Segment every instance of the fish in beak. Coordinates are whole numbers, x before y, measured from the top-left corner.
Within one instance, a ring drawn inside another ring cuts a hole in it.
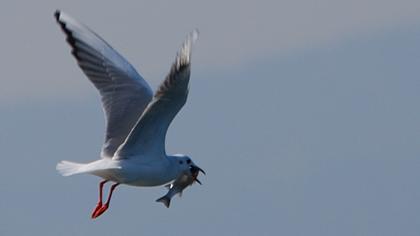
[[[193,164],[194,165],[191,165],[189,169],[190,173],[185,173],[181,174],[178,178],[174,180],[174,182],[165,186],[169,189],[168,190],[167,194],[160,198],[155,201],[160,202],[161,202],[168,208],[169,208],[172,197],[176,195],[177,194],[181,195],[184,189],[191,185],[195,182],[199,183],[201,186],[201,181],[197,179],[197,177],[201,171],[204,175],[205,173],[206,172],[199,167]]]

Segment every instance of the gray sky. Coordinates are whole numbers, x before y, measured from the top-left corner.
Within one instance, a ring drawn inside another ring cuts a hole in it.
[[[418,235],[420,231],[420,157],[419,67],[420,59],[420,3],[416,1],[306,1],[169,1],[104,3],[100,1],[3,1],[0,5],[2,84],[0,88],[0,146],[4,162],[0,168],[0,235],[194,235],[358,235]],[[55,8],[61,9],[88,25],[124,55],[155,88],[166,74],[178,48],[189,31],[197,27],[202,34],[193,54],[193,67],[189,100],[170,128],[167,141],[168,153],[187,153],[209,174],[201,179],[204,185],[188,188],[182,198],[175,198],[169,210],[154,201],[167,191],[162,187],[150,188],[119,187],[115,193],[110,210],[94,222],[88,218],[97,201],[97,178],[83,175],[65,178],[56,173],[54,164],[63,159],[86,162],[97,158],[103,140],[104,120],[97,93],[78,68],[53,17]]]

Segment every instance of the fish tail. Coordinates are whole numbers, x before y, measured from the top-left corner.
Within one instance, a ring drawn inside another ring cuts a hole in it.
[[[165,195],[165,196],[162,197],[156,200],[156,202],[161,202],[168,208],[169,208],[171,199],[169,198],[171,197],[169,197]]]

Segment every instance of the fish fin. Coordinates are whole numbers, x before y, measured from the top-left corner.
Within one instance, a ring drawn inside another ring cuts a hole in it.
[[[182,191],[180,192],[179,193],[179,197],[182,197],[183,191]]]
[[[167,196],[166,195],[156,200],[156,202],[161,202],[168,208],[169,208],[171,199]]]

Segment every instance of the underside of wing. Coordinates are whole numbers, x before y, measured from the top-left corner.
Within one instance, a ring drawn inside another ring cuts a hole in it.
[[[101,153],[102,157],[112,157],[117,149],[124,141],[135,124],[152,98],[153,93],[150,87],[147,83],[137,72],[129,62],[128,62],[115,50],[99,36],[91,30],[66,14],[56,10],[55,17],[67,37],[67,41],[70,45],[72,49],[72,53],[76,59],[79,66],[89,79],[99,91],[106,118],[106,131],[105,142]]]
[[[198,39],[198,31],[193,31],[186,40],[178,53],[175,61],[172,65],[171,70],[156,92],[153,100],[148,106],[135,126],[123,144],[118,150],[114,158],[121,159],[128,158],[135,156],[145,158],[163,157],[166,155],[165,148],[165,139],[167,130],[170,124],[176,115],[184,105],[187,99],[190,74],[192,44]]]

